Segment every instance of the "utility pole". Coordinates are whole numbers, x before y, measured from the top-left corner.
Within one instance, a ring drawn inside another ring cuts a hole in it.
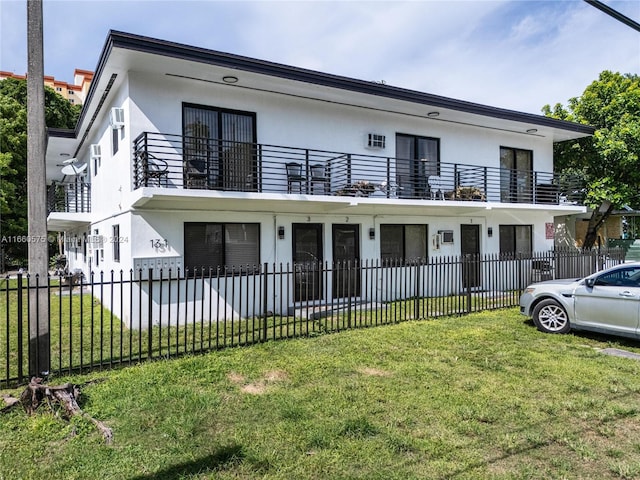
[[[40,376],[48,374],[50,363],[50,346],[48,294],[47,288],[48,280],[48,250],[46,216],[46,169],[45,165],[46,143],[44,76],[43,43],[43,7],[42,0],[27,0],[27,35],[28,57],[27,86],[27,140],[28,246],[29,299],[29,376]],[[37,284],[41,288],[34,288]]]

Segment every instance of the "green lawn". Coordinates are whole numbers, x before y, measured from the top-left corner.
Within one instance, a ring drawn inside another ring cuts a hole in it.
[[[411,322],[232,349],[82,376],[55,379],[54,383],[100,381],[86,386],[80,407],[114,429],[114,445],[107,446],[89,421],[77,418],[66,424],[44,408],[31,418],[18,409],[0,416],[0,479],[258,479],[434,479],[443,478],[555,479],[566,478],[621,479],[640,478],[640,361],[604,355],[597,350],[612,346],[640,353],[640,343],[628,343],[620,339],[578,334],[559,336],[541,334],[513,309],[428,321]]]

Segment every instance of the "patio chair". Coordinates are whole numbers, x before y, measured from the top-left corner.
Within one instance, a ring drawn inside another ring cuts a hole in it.
[[[159,187],[168,186],[168,165],[166,161],[162,159],[159,159],[152,155],[149,156],[146,167],[146,186],[152,186],[156,185]]]
[[[324,164],[315,164],[310,167],[311,176],[310,181],[311,194],[315,194],[315,185],[320,183],[321,189],[321,193],[325,194],[329,194],[330,188],[330,179],[328,170],[328,166]]]
[[[288,193],[292,193],[293,187],[296,183],[298,187],[298,193],[303,193],[303,188],[306,183],[306,177],[302,173],[302,164],[295,162],[290,162],[286,164],[287,184]]]

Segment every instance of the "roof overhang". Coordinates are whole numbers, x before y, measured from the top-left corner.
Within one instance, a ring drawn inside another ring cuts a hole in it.
[[[61,232],[86,228],[91,224],[91,213],[74,213],[52,212],[47,216],[47,231]]]

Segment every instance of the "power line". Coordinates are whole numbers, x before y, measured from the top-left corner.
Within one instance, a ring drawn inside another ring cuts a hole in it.
[[[619,21],[636,30],[640,32],[640,24],[626,16],[606,5],[598,0],[583,0],[587,3],[609,15]]]

